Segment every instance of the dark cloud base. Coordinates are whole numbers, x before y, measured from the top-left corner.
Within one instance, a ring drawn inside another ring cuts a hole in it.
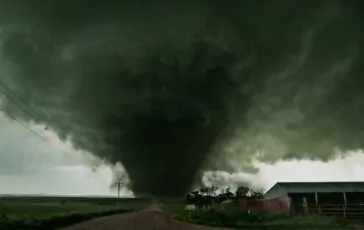
[[[235,152],[248,158],[258,150],[266,153],[262,160],[273,161],[285,158],[315,158],[325,160],[332,156],[334,146],[344,150],[360,148],[364,145],[364,124],[360,118],[362,113],[363,61],[363,5],[361,1],[322,1],[316,4],[299,1],[244,1],[234,4],[217,2],[198,1],[192,4],[148,3],[141,1],[115,3],[94,1],[84,4],[79,1],[40,1],[33,2],[0,1],[1,49],[3,72],[1,78],[8,88],[3,91],[13,103],[6,106],[6,111],[19,119],[32,120],[46,124],[62,138],[71,140],[76,148],[88,151],[112,164],[122,162],[130,175],[133,191],[138,195],[179,195],[188,190],[202,169],[227,169],[229,158],[223,150],[227,147],[235,148]],[[221,161],[211,164],[207,162],[218,151]],[[236,138],[237,129],[241,135],[237,137],[242,144],[224,144]],[[15,110],[14,103],[24,108]]]

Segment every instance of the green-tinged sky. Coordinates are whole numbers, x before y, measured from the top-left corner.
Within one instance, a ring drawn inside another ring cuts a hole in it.
[[[30,194],[88,196],[116,196],[116,189],[109,189],[113,179],[112,170],[108,165],[100,165],[96,171],[91,170],[90,163],[87,156],[80,153],[58,141],[52,133],[41,133],[50,139],[50,143],[44,141],[16,122],[1,114],[0,119],[1,128],[0,133],[0,194]],[[241,171],[230,173],[221,171],[207,172],[203,178],[204,185],[217,185],[223,187],[231,186],[233,188],[243,183],[259,189],[267,189],[278,181],[363,181],[364,167],[364,156],[362,152],[348,154],[345,159],[338,159],[327,163],[323,162],[306,160],[300,161],[284,161],[270,166],[260,162],[256,165],[260,170],[255,174],[248,174]],[[129,189],[125,188],[121,190],[122,197],[131,195]],[[39,127],[33,129],[40,131]]]
[[[364,113],[364,64],[364,10],[362,1],[331,0],[323,1],[282,0],[276,1],[211,1],[200,0],[191,2],[162,1],[86,1],[38,1],[0,0],[0,78],[1,110],[9,116],[28,125],[35,124],[43,126],[35,132],[52,133],[79,151],[89,153],[101,164],[114,165],[122,163],[130,178],[129,186],[137,195],[181,195],[192,187],[200,184],[204,171],[259,173],[253,162],[258,160],[267,164],[287,160],[316,160],[327,161],[364,147],[364,123],[362,117]],[[62,157],[55,159],[43,154],[33,155],[37,145],[20,134],[6,137],[2,162],[13,162],[19,170],[2,166],[0,171],[14,176],[18,173],[29,174],[29,170],[37,173],[75,163]],[[114,168],[112,180],[120,176],[119,171]],[[16,151],[20,158],[13,156]]]

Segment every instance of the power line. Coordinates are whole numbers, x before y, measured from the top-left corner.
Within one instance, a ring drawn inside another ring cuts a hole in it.
[[[10,115],[4,111],[5,110],[0,109],[1,112],[9,118],[15,121],[22,126],[43,140],[49,143],[49,140],[41,135],[39,134],[24,123],[19,121],[15,117]]]
[[[24,123],[20,121],[13,116],[7,113],[3,110],[0,107],[0,111],[3,112],[4,115],[13,120],[35,135],[42,140],[50,144],[50,143],[49,139],[46,138],[32,129],[32,128],[28,126]],[[32,119],[35,120],[35,117],[28,111],[23,107],[11,100],[9,98],[6,94],[2,93],[3,96],[11,103],[15,105],[19,108]],[[0,86],[1,86],[14,97],[19,101],[25,103],[19,96],[7,87],[4,83],[0,81]],[[71,156],[74,159],[78,161],[72,154],[64,152],[61,153]],[[97,173],[96,171],[92,170],[92,172]],[[35,113],[34,110],[33,113]]]
[[[120,191],[121,185],[124,185],[126,183],[119,181],[114,183],[117,185],[118,189],[118,193],[117,197],[119,200],[120,196]]]
[[[38,133],[24,123],[20,121],[13,116],[5,112],[4,110],[0,109],[7,117],[15,121],[38,137],[45,141],[49,143],[49,140]],[[12,100],[10,100],[7,94],[3,93],[1,94],[11,103],[16,106],[31,118],[34,120],[36,120],[36,118],[27,110],[22,106],[20,104],[16,103]],[[1,81],[0,82],[0,86],[1,86],[9,93],[20,102],[26,103],[18,96],[18,95],[11,90]],[[31,112],[35,113],[34,111]]]
[[[120,192],[121,185],[122,185],[126,184],[120,181],[114,183],[116,184],[118,189],[117,200],[117,210],[119,210],[119,206]]]
[[[4,93],[1,94],[4,95],[8,101],[15,105],[20,109],[26,114],[30,117],[35,120],[35,117],[28,111],[22,106],[20,104],[13,102],[15,101],[10,100],[8,95]],[[24,103],[25,104],[24,100],[22,99],[15,93],[7,87],[4,83],[0,81],[0,86],[1,86],[12,96],[20,102]],[[29,108],[35,115],[37,112],[31,110],[34,110],[30,108]]]
[[[15,117],[8,114],[3,110],[0,109],[1,112],[6,116],[11,119],[15,121],[22,126],[38,137],[42,140],[49,144],[51,143],[48,139],[38,133],[32,129],[24,123],[15,118]],[[60,153],[71,156],[74,160],[79,161],[78,159],[71,154],[63,151]],[[91,170],[92,172],[97,174],[97,172],[93,170]]]
[[[24,123],[20,121],[13,116],[9,114],[2,109],[0,109],[1,112],[6,116],[16,122],[29,131],[33,134],[35,135],[42,140],[50,144],[50,143],[49,139],[46,138],[42,135],[33,130],[33,129]],[[7,101],[8,101],[13,104],[19,107],[20,108],[22,108],[22,110],[27,112],[26,110],[17,104],[10,100],[8,98],[5,94],[1,94],[4,95],[6,97]],[[75,159],[72,155],[64,152],[61,152],[68,155]],[[2,84],[4,84],[0,82],[0,86]],[[16,95],[15,92],[14,95]],[[28,113],[27,113],[28,115],[30,114]],[[32,118],[34,119],[33,116]]]
[[[51,144],[51,142],[46,138],[35,131],[24,123],[15,118],[14,116],[10,115],[3,110],[1,108],[0,110],[4,115],[13,120],[23,127],[29,131],[33,134],[35,135],[43,141],[44,141],[49,144]],[[79,161],[78,159],[71,154],[67,152],[62,151],[61,153],[67,155],[71,156],[74,160]],[[97,174],[98,173],[94,170],[91,170],[92,172]]]

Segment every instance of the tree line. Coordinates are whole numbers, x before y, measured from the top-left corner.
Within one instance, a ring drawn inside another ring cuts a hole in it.
[[[215,186],[208,187],[204,187],[194,191],[187,193],[185,199],[186,204],[192,204],[201,207],[206,206],[210,206],[214,203],[220,204],[225,201],[230,200],[228,201],[236,202],[244,200],[253,200],[264,199],[264,195],[262,191],[252,189],[244,185],[242,185],[235,190],[236,191],[231,191],[231,188],[221,189]]]

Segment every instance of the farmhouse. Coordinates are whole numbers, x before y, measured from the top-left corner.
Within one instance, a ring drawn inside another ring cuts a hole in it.
[[[317,212],[322,213],[325,209],[327,215],[329,210],[334,210],[333,214],[338,213],[346,215],[351,210],[357,210],[356,215],[361,211],[364,216],[364,182],[278,182],[270,189],[265,193],[265,198],[270,199],[284,197],[289,197],[291,200],[291,205],[292,209],[304,211],[305,207],[307,212]]]

